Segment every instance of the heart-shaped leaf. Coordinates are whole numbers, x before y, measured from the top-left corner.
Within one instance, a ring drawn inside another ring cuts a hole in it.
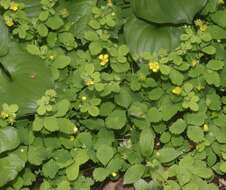
[[[133,17],[129,20],[125,26],[124,31],[125,38],[130,51],[133,55],[134,56],[138,56],[141,54],[145,52],[155,52],[162,48],[164,49],[171,50],[178,46],[180,41],[181,28],[176,27],[162,26],[162,27],[151,24]]]
[[[207,1],[208,0],[133,0],[132,3],[133,9],[136,15],[141,18],[151,22],[158,23],[171,23],[175,24],[184,23],[192,23],[194,16],[206,5]]]
[[[6,103],[11,104],[17,104],[20,108],[18,115],[30,114],[34,112],[36,108],[36,102],[44,93],[48,89],[52,87],[52,81],[50,77],[50,72],[48,68],[43,61],[43,60],[38,57],[29,54],[24,50],[23,50],[22,46],[16,43],[10,43],[10,50],[8,54],[0,59],[1,64],[0,77],[0,104]]]
[[[8,45],[9,41],[8,29],[7,28],[5,25],[3,18],[0,15],[0,56],[3,56],[7,54],[9,49]]]

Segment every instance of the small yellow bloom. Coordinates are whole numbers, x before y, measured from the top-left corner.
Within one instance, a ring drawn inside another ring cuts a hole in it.
[[[160,152],[156,152],[156,156],[160,156]]]
[[[193,68],[194,67],[197,65],[198,61],[195,59],[193,59],[191,65],[192,63]]]
[[[182,92],[182,88],[178,86],[176,87],[172,90],[172,93],[176,95],[180,95]]]
[[[199,30],[203,32],[206,31],[208,27],[206,23],[200,19],[196,19],[198,20],[195,20],[195,24],[199,29]]]
[[[74,139],[74,136],[71,136],[70,139],[70,141],[74,141],[75,137]]]
[[[117,175],[117,173],[116,172],[112,172],[112,174],[110,174],[114,177],[118,176]]]
[[[10,27],[14,25],[13,19],[10,17],[7,16],[5,17],[4,18],[6,25]]]
[[[61,10],[60,13],[64,18],[69,16],[69,12],[68,9],[65,8]]]
[[[98,55],[100,56],[98,57],[100,61],[100,63],[102,66],[106,65],[109,61],[109,55],[107,54],[100,54],[102,55]]]
[[[1,112],[1,116],[0,114],[1,118],[5,119],[9,117],[9,114],[5,113],[6,112]]]
[[[19,4],[13,1],[14,2],[11,2],[9,9],[15,11],[17,11],[19,7]]]
[[[203,130],[204,132],[208,132],[209,131],[209,127],[208,124],[204,124],[203,126]]]
[[[23,148],[19,150],[21,151],[19,152],[22,152],[23,154],[24,150]]]
[[[218,4],[223,5],[225,3],[224,0],[218,0]]]
[[[154,72],[158,72],[160,68],[159,63],[155,61],[156,62],[149,62],[149,69]]]
[[[87,97],[86,96],[82,96],[82,100],[85,101],[87,100]]]
[[[74,127],[73,132],[76,133],[77,133],[78,129],[77,127]]]
[[[54,55],[50,55],[49,58],[50,60],[54,60],[55,58],[55,56]]]
[[[87,86],[93,85],[94,83],[94,81],[90,79],[88,80],[86,80],[85,83]]]

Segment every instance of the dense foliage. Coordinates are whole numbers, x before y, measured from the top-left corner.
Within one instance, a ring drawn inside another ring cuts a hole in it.
[[[82,190],[99,189],[107,182],[124,178],[124,184],[132,185],[138,190],[218,190],[226,184],[223,177],[226,172],[226,55],[225,47],[226,31],[226,8],[223,0],[110,0],[16,0],[0,0],[0,102],[1,106],[0,119],[0,190],[7,190]]]

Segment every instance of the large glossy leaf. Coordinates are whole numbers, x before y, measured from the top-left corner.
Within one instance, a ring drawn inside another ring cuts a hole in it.
[[[52,82],[50,76],[50,72],[48,68],[45,64],[43,60],[38,57],[29,54],[23,50],[22,46],[16,43],[10,43],[10,50],[8,54],[0,59],[2,66],[0,72],[0,104],[6,103],[11,104],[17,104],[20,108],[19,115],[28,114],[33,113],[36,108],[36,102],[44,93],[48,89],[52,87]]]
[[[68,10],[69,14],[68,20],[72,22],[73,24],[73,31],[76,37],[80,36],[87,28],[88,27],[88,23],[92,14],[92,9],[95,5],[96,4],[96,0],[83,0],[69,1],[63,0],[65,1],[61,1],[59,6],[58,9],[59,10],[63,10],[61,9],[65,8]]]
[[[24,11],[26,12],[27,16],[31,17],[35,17],[39,16],[40,13],[42,9],[41,3],[40,2],[42,1],[38,0],[18,0],[16,1],[24,4]]]
[[[135,13],[138,17],[142,18],[151,22],[160,23],[172,23],[176,24],[183,23],[190,23],[192,22],[195,15],[206,5],[207,1],[208,0],[132,0],[132,3],[133,9]]]
[[[16,177],[20,171],[24,168],[25,164],[24,160],[23,160],[18,156],[15,154],[11,154],[8,156],[0,159],[0,177],[1,175],[0,183],[0,187],[4,186],[6,184],[10,181],[16,178]]]
[[[11,150],[17,147],[19,144],[20,143],[19,136],[16,129],[12,127],[9,127],[5,128],[1,128],[0,131],[0,153],[10,150]]]
[[[175,27],[163,26],[161,27],[145,22],[134,17],[129,20],[125,26],[124,31],[126,42],[129,47],[131,53],[136,57],[145,52],[152,52],[152,53],[157,51],[160,49],[164,49],[171,50],[178,46],[180,41],[181,28]]]
[[[0,15],[0,56],[3,56],[7,54],[9,49],[8,44],[9,42],[8,29],[5,25],[5,23],[2,17]]]

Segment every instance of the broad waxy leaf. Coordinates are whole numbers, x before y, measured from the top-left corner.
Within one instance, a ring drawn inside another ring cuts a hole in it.
[[[160,27],[138,19],[134,17],[127,22],[127,23],[124,28],[124,33],[126,42],[129,48],[131,53],[135,56],[139,56],[141,54],[145,52],[150,52],[152,53],[162,49],[172,50],[173,49],[179,45],[180,39],[181,29],[177,27],[164,26]]]
[[[8,156],[0,159],[0,174],[1,178],[0,183],[0,187],[4,186],[6,184],[10,181],[16,178],[16,177],[20,171],[24,168],[25,164],[26,163],[15,154],[11,154]]]
[[[18,134],[16,129],[12,127],[8,127],[6,128],[0,128],[0,153],[10,150],[14,149],[15,148],[19,145],[20,142]]]
[[[208,0],[133,0],[132,3],[133,9],[136,15],[141,18],[151,22],[158,23],[171,23],[175,24],[184,23],[192,23],[194,16],[206,5],[207,1]]]
[[[59,2],[62,4],[60,4],[58,9],[61,10],[65,8],[66,8],[69,14],[68,20],[74,23],[72,29],[75,36],[76,34],[76,38],[84,34],[83,33],[88,27],[88,23],[90,18],[92,14],[92,9],[96,3],[96,0],[77,0],[75,1],[65,1]]]
[[[11,104],[16,104],[20,107],[18,115],[21,115],[33,113],[37,107],[36,102],[44,93],[48,89],[52,87],[52,81],[50,77],[50,73],[49,70],[45,64],[39,57],[33,56],[29,54],[23,50],[22,46],[16,43],[10,43],[10,50],[8,54],[0,59],[3,66],[0,72],[0,104],[6,103]]]
[[[8,30],[6,26],[5,25],[3,18],[0,15],[0,56],[3,56],[7,54],[9,49],[9,39]]]
[[[24,10],[26,13],[28,17],[35,17],[39,16],[40,13],[42,9],[40,8],[42,8],[40,0],[17,0],[18,3],[23,3],[24,5]]]

